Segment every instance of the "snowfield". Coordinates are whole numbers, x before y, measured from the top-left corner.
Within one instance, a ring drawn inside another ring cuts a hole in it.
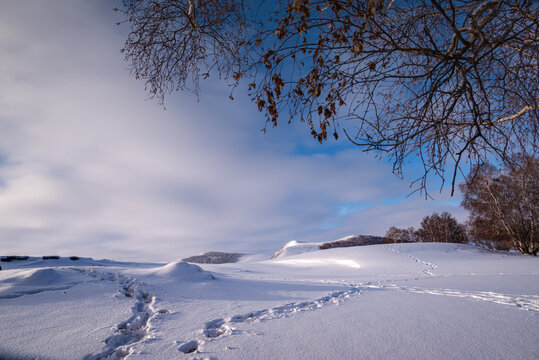
[[[539,359],[539,258],[512,253],[493,252],[467,245],[430,243],[379,245],[319,250],[316,244],[295,243],[290,243],[270,261],[269,256],[245,256],[235,264],[194,264],[178,261],[166,264],[124,263],[105,260],[79,259],[42,260],[38,258],[1,263],[0,280],[0,359],[7,359],[319,359]]]

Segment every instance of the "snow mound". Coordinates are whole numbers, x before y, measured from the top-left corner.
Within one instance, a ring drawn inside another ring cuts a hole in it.
[[[296,241],[290,241],[280,248],[270,259],[274,259],[280,257],[295,255],[304,253],[309,252],[320,250],[320,243],[307,243]]]
[[[196,265],[188,263],[180,260],[173,262],[151,271],[151,274],[170,279],[185,281],[205,281],[214,279],[213,275]]]
[[[344,247],[352,247],[370,245],[377,245],[382,244],[382,237],[367,235],[349,235],[349,236],[328,242],[318,242],[308,243],[296,241],[290,241],[280,248],[270,259],[274,259],[283,256],[297,255],[299,254],[321,250]]]
[[[31,286],[47,285],[62,283],[71,280],[72,274],[68,271],[70,270],[49,268],[38,268],[34,269],[17,270],[9,271],[5,271],[4,276],[0,277],[0,281],[7,283],[17,283],[18,285]]]
[[[63,274],[57,270],[50,268],[42,268],[37,270],[25,271],[19,276],[14,279],[21,285],[45,285],[57,283],[61,282],[65,276],[62,276]]]
[[[83,281],[80,277],[80,273],[75,273],[67,269],[39,268],[33,269],[2,271],[0,274],[0,299],[5,298],[14,298],[29,294],[33,294],[46,291],[61,290],[67,289]]]

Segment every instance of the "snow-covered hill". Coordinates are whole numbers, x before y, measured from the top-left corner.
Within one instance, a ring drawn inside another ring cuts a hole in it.
[[[293,255],[320,250],[320,245],[323,243],[308,243],[296,241],[290,241],[284,245],[275,253],[273,255],[270,259],[274,259],[280,257],[285,257],[291,255]]]
[[[539,326],[539,258],[517,254],[493,252],[466,245],[452,244],[405,244],[377,245],[319,250],[319,244],[289,243],[278,256],[271,260],[252,260],[255,256],[237,263],[195,265],[180,261],[164,264],[125,263],[87,259],[73,261],[68,259],[44,260],[36,258],[2,263],[3,269],[0,273],[0,359],[106,359],[360,359],[537,359]]]
[[[382,244],[382,237],[366,235],[352,235],[329,242],[317,242],[309,243],[297,241],[291,241],[282,246],[271,258],[272,259],[283,256],[295,255],[301,253],[334,248],[362,246],[378,244]]]

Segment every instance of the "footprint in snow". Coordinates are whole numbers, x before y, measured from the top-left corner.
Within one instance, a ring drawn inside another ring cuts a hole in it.
[[[186,354],[195,353],[198,349],[201,344],[201,342],[197,340],[193,340],[180,344],[180,346],[178,348],[179,351]]]

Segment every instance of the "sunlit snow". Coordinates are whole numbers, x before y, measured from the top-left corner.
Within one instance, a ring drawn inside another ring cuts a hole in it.
[[[304,244],[296,242],[288,244],[282,252],[270,260],[271,254],[246,255],[240,262],[227,264],[191,264],[180,260],[169,263],[126,263],[85,258],[49,260],[34,258],[22,261],[3,262],[0,274],[0,359],[44,358],[49,359],[274,359],[534,359],[539,351],[539,258],[515,253],[489,251],[468,245],[454,244],[393,244],[317,250],[316,243]]]

